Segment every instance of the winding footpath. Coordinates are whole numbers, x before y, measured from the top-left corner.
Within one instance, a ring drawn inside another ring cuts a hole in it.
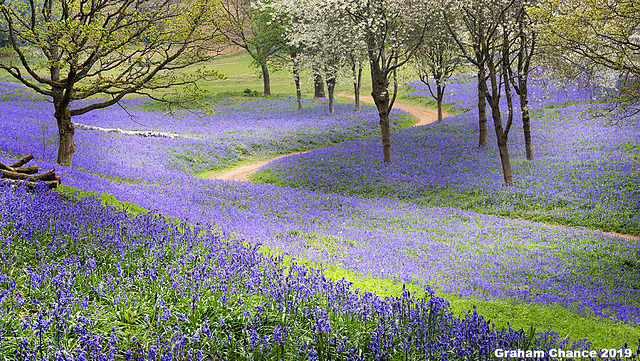
[[[296,153],[287,154],[235,167],[219,172],[210,172],[202,174],[201,177],[207,179],[229,180],[236,181],[249,181],[249,177],[258,171],[262,167],[273,161],[295,154],[306,153],[304,152],[294,152]],[[423,126],[437,121],[437,111],[433,109],[403,103],[396,101],[393,108],[402,110],[410,113],[418,119],[418,122],[411,126]],[[361,95],[360,100],[365,103],[374,104],[374,99],[370,96],[365,96]],[[337,96],[353,99],[355,99],[355,96],[346,92],[340,92]],[[443,112],[443,118],[449,115]]]

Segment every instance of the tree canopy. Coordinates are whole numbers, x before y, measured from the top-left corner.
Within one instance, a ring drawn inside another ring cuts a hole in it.
[[[136,94],[156,97],[158,91],[175,86],[187,86],[206,76],[221,76],[217,72],[200,69],[179,74],[181,70],[209,59],[216,54],[221,38],[210,26],[216,20],[217,2],[210,0],[191,0],[178,2],[171,0],[45,0],[40,3],[33,1],[4,1],[0,2],[0,29],[10,40],[4,50],[10,58],[0,58],[0,68],[31,90],[51,98],[54,106],[60,139],[57,162],[70,167],[75,146],[73,140],[74,128],[71,117],[114,105],[127,95]]]
[[[616,105],[617,114],[625,116],[640,113],[640,2],[636,0],[624,0],[620,1],[598,0],[579,1],[573,0],[547,0],[530,9],[530,13],[539,22],[538,29],[546,57],[545,65],[553,69],[558,76],[578,77],[580,73],[591,73],[591,77],[597,77],[596,85],[616,90],[609,93],[611,99]]]

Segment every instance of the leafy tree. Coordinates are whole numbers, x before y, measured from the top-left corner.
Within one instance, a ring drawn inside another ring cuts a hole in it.
[[[328,0],[324,3],[329,3],[346,14],[351,21],[350,27],[355,32],[360,34],[365,45],[370,68],[372,83],[372,96],[378,110],[381,130],[383,154],[383,162],[392,162],[389,114],[393,107],[397,94],[397,70],[408,62],[416,52],[422,41],[427,27],[424,15],[431,11],[426,1],[382,0]]]
[[[10,43],[8,35],[8,34],[9,33],[0,31],[0,47],[3,47],[9,45]]]
[[[215,3],[205,0],[193,0],[177,3],[167,0],[106,0],[96,1],[74,0],[46,0],[37,5],[34,1],[6,1],[0,5],[1,18],[0,25],[9,35],[11,42],[9,50],[18,61],[18,66],[0,58],[0,68],[30,89],[52,99],[59,135],[58,163],[71,167],[75,146],[73,138],[75,130],[71,117],[114,105],[128,94],[138,94],[156,97],[150,92],[178,85],[187,86],[208,75],[219,75],[215,72],[201,70],[189,76],[179,77],[174,72],[200,62],[210,59],[216,35],[205,29],[214,19]],[[32,49],[37,49],[45,55],[33,63],[27,59],[27,53]]]
[[[218,0],[224,21],[215,22],[216,28],[233,44],[245,50],[251,57],[255,65],[261,69],[263,84],[263,93],[271,96],[269,65],[269,60],[283,47],[283,28],[278,22],[274,22],[269,1],[262,1],[258,7],[252,0]]]
[[[609,85],[600,80],[600,84],[614,89],[609,100],[616,105],[613,110],[616,116],[630,116],[640,112],[640,2],[636,0],[623,0],[619,1],[597,0],[580,1],[574,0],[545,0],[530,10],[530,14],[539,22],[540,39],[542,51],[556,62],[555,67],[560,70],[559,75],[575,76],[577,71],[594,75],[601,73],[601,78],[609,78]],[[606,77],[607,70],[614,73]]]
[[[442,108],[442,104],[447,82],[461,63],[461,57],[459,49],[451,33],[443,22],[439,12],[433,12],[427,20],[429,24],[423,43],[418,49],[415,62],[416,70],[421,81],[426,84],[431,95],[437,101],[438,117],[438,121],[442,121],[443,117]],[[435,80],[435,92],[431,85],[430,79]]]

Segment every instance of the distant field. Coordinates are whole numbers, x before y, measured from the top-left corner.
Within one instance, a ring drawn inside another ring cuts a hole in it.
[[[227,80],[214,80],[198,84],[213,94],[240,94],[246,89],[255,90],[262,93],[263,85],[260,69],[252,65],[252,59],[243,49],[230,54],[218,56],[205,66],[212,68],[227,76]],[[273,95],[296,97],[296,92],[291,71],[287,63],[283,66],[274,64],[270,69],[271,91]],[[302,97],[307,98],[313,97],[314,91],[312,78],[308,72],[304,72],[301,78],[302,87]],[[364,70],[362,78],[363,85],[361,93],[370,93],[370,75]],[[349,81],[343,81],[336,86],[336,94],[342,91],[353,91],[353,84]],[[185,69],[185,72],[193,71],[196,67]]]

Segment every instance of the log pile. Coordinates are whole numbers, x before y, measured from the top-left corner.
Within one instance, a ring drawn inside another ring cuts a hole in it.
[[[38,166],[26,166],[24,165],[34,158],[31,154],[22,158],[13,164],[9,165],[0,162],[0,183],[17,185],[22,184],[26,185],[28,188],[32,188],[36,185],[36,181],[43,181],[49,189],[57,188],[61,182],[60,177],[55,176],[55,171],[51,170],[41,174],[37,174],[40,170]]]

